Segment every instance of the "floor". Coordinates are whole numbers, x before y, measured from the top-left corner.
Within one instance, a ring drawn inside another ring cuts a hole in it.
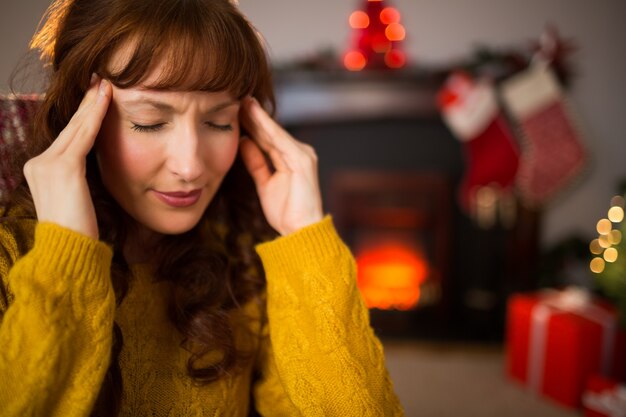
[[[533,396],[518,384],[507,379],[504,372],[504,356],[501,346],[472,346],[425,344],[426,343],[383,341],[388,369],[394,382],[395,389],[405,409],[406,416],[449,417],[582,417],[582,412],[565,409],[547,399]]]

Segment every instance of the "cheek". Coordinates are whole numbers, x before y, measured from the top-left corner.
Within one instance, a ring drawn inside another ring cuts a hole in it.
[[[152,162],[157,159],[151,147],[143,146],[138,142],[126,137],[118,132],[106,132],[99,138],[96,149],[96,153],[101,175],[104,181],[110,186],[124,187],[130,185],[129,181],[138,180],[150,172]]]
[[[238,137],[232,137],[225,143],[217,144],[208,151],[210,154],[210,160],[209,164],[214,172],[224,174],[231,168],[238,152],[239,145],[239,141]]]
[[[101,129],[96,142],[95,149],[101,176],[107,188],[115,187],[126,188],[130,186],[129,182],[139,180],[150,173],[154,164],[158,164],[159,159],[153,142],[146,143],[123,126],[118,107],[112,104],[109,109],[102,123]]]

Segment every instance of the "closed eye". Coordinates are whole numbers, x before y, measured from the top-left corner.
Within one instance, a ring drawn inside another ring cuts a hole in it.
[[[134,123],[133,124],[132,129],[139,132],[154,132],[160,130],[165,124],[166,123],[161,123],[150,125],[142,125]]]
[[[230,124],[225,124],[225,125],[213,123],[211,122],[206,122],[206,125],[213,129],[220,131],[231,131],[233,130],[233,126]]]

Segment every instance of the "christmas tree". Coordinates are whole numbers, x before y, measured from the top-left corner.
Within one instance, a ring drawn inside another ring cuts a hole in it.
[[[589,268],[596,274],[596,283],[598,288],[602,293],[615,302],[620,311],[620,322],[622,327],[626,329],[626,241],[623,237],[626,232],[626,222],[624,222],[624,212],[625,200],[622,194],[612,198],[607,217],[598,221],[597,226],[599,237],[591,242],[590,250],[593,255]]]
[[[349,23],[354,32],[350,48],[344,56],[344,65],[348,70],[355,71],[366,69],[395,69],[404,67],[406,63],[406,57],[400,46],[406,36],[405,27],[400,23],[401,17],[399,11],[393,7],[387,6],[385,0],[365,0],[362,8],[353,12],[349,18]]]

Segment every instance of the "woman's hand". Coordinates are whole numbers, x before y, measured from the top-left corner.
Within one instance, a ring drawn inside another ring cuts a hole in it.
[[[39,221],[52,222],[96,239],[99,237],[95,211],[86,180],[86,157],[93,146],[109,104],[111,95],[111,87],[109,82],[95,77],[76,112],[68,124],[48,149],[38,156],[28,161],[24,167],[24,174],[30,189]]]
[[[255,99],[246,99],[242,101],[241,119],[243,125],[251,136],[242,138],[241,149],[242,157],[247,168],[254,180],[264,213],[270,225],[283,236],[321,220],[323,215],[317,168],[317,157],[312,147],[296,140],[290,135],[269,116]],[[270,157],[272,168],[265,157],[264,152]]]

